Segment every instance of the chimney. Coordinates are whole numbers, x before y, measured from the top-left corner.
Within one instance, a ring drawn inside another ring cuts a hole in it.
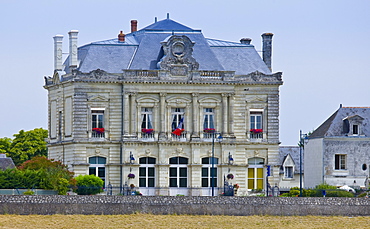
[[[125,35],[122,30],[121,32],[120,30],[120,34],[118,36],[118,42],[125,42]]]
[[[62,70],[63,66],[62,53],[62,47],[63,35],[56,35],[53,37],[54,41],[54,70]]]
[[[265,33],[261,35],[262,37],[263,49],[262,47],[263,56],[263,60],[269,69],[272,71],[272,63],[271,65],[272,59],[271,61],[272,53],[272,40],[273,34],[271,33]]]
[[[138,31],[137,30],[137,20],[131,20],[131,33]]]
[[[68,33],[69,35],[69,67],[73,69],[78,67],[78,58],[77,53],[78,49],[77,44],[77,40],[78,30],[72,30]]]
[[[252,39],[248,38],[242,38],[240,41],[241,44],[245,44],[250,45]]]

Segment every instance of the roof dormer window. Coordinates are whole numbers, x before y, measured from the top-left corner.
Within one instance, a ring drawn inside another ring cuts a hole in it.
[[[364,119],[360,116],[358,115],[352,115],[354,116],[345,117],[347,118],[343,119],[343,133],[349,136],[354,136],[363,135],[361,127]]]

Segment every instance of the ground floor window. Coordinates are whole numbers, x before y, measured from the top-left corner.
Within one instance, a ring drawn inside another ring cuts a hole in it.
[[[155,187],[155,168],[156,158],[150,157],[141,157],[143,158],[139,158],[140,167],[139,168],[139,187]]]
[[[105,167],[106,162],[106,158],[102,157],[90,157],[89,160],[89,175],[94,175],[100,178],[104,181],[105,181],[105,176],[106,172]]]
[[[335,170],[345,170],[346,168],[346,155],[341,154],[337,154],[336,156],[335,154]]]
[[[248,171],[248,189],[263,189],[264,179],[263,173],[264,169],[264,159],[262,158],[252,158],[248,159],[248,166],[249,164]]]
[[[202,187],[217,187],[217,170],[218,158],[213,158],[213,169],[212,166],[212,157],[205,157],[207,158],[202,158],[202,173],[201,171],[202,179]],[[213,176],[213,180],[212,178]]]
[[[188,171],[187,165],[188,163],[188,159],[183,157],[173,157],[171,158],[170,159],[169,178],[169,186],[172,187],[187,187]]]

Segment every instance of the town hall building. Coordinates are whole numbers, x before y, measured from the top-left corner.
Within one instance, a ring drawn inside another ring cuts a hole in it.
[[[120,32],[117,38],[77,46],[78,30],[69,31],[69,56],[64,60],[62,47],[63,35],[54,36],[54,74],[46,78],[44,87],[48,92],[48,157],[62,162],[77,175],[94,174],[104,180],[106,186],[119,187],[132,185],[144,195],[182,195],[199,196],[222,195],[225,182],[238,186],[237,195],[247,195],[253,190],[266,190],[267,185],[276,186],[279,181],[279,88],[282,84],[282,72],[273,73],[271,69],[272,43],[273,33],[262,33],[263,48],[261,57],[248,37],[236,42],[205,38],[201,30],[191,28],[167,18],[137,30],[137,20],[131,20],[131,32],[127,34]]]

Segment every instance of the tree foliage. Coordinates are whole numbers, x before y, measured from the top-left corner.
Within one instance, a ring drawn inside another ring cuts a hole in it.
[[[92,195],[97,194],[101,192],[103,192],[104,181],[100,178],[94,175],[80,175],[75,178],[77,182],[77,189],[73,191],[80,195]]]
[[[25,162],[16,169],[8,169],[4,171],[0,171],[0,188],[6,189],[21,188],[25,188],[29,189],[34,188],[38,188],[50,190],[54,190],[58,191],[58,194],[62,195],[66,194],[70,186],[73,186],[77,183],[73,177],[74,173],[67,170],[67,166],[63,165],[60,161],[55,161],[47,159],[48,158],[37,156],[39,157],[34,157],[30,160]]]
[[[18,134],[14,134],[14,139],[12,140],[9,138],[0,138],[0,153],[6,153],[8,157],[12,158],[15,165],[17,166],[30,159],[35,156],[47,156],[47,150],[46,143],[44,139],[48,137],[48,131],[44,129],[40,128],[36,128],[36,129],[28,131],[21,130]]]

